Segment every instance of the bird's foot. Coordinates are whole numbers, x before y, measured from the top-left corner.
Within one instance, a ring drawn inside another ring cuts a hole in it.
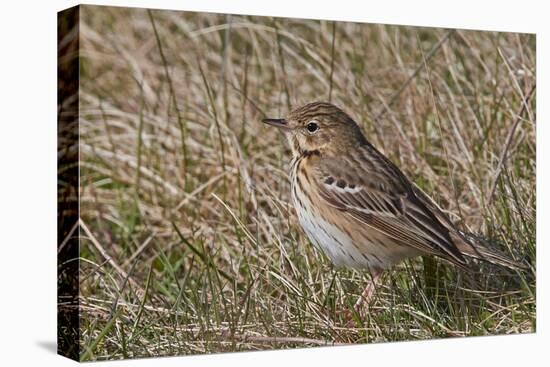
[[[372,301],[375,294],[376,288],[376,284],[382,272],[378,272],[373,275],[372,279],[367,285],[356,302],[353,311],[348,309],[345,314],[347,320],[346,327],[356,327],[360,326],[357,321],[362,321],[369,312],[369,306]]]

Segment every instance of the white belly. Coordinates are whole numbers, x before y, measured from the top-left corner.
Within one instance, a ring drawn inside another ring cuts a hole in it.
[[[300,224],[314,246],[324,252],[336,266],[346,266],[358,269],[364,269],[374,265],[379,268],[383,264],[373,263],[371,258],[364,257],[353,243],[353,239],[333,224],[328,222],[320,217],[312,208],[308,199],[302,195],[299,199],[295,197],[294,190],[292,190],[294,203]]]

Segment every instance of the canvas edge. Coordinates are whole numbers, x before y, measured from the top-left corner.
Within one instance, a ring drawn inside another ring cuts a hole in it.
[[[57,350],[58,354],[76,361],[80,360],[79,295],[79,160],[79,70],[80,66],[79,49],[79,35],[80,5],[57,12],[57,175]]]

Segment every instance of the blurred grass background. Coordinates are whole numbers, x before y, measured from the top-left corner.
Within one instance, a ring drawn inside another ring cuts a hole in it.
[[[90,6],[81,6],[80,136],[81,254],[80,322],[82,361],[312,346],[530,332],[535,332],[535,95],[535,35],[306,20]],[[361,125],[368,138],[452,216],[465,229],[498,240],[503,253],[531,262],[531,272],[516,273],[479,263],[472,274],[464,274],[436,260],[419,258],[408,261],[387,273],[366,318],[350,327],[348,313],[369,277],[364,273],[336,268],[311,246],[299,227],[290,200],[287,173],[290,154],[281,134],[260,124],[261,117],[282,117],[292,108],[314,100],[329,100],[348,112]]]

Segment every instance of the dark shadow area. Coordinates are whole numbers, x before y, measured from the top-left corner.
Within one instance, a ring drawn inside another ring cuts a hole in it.
[[[79,319],[78,308],[79,278],[78,201],[78,130],[79,47],[79,7],[74,7],[58,13],[58,129],[57,133],[58,143],[58,244],[57,248],[58,254],[57,321],[58,326],[57,337],[57,343],[44,342],[40,344],[49,350],[58,348],[58,353],[74,360],[79,360]]]
[[[37,345],[43,349],[50,353],[57,354],[57,345],[56,341],[52,340],[42,340],[40,341],[36,341],[36,345]]]

